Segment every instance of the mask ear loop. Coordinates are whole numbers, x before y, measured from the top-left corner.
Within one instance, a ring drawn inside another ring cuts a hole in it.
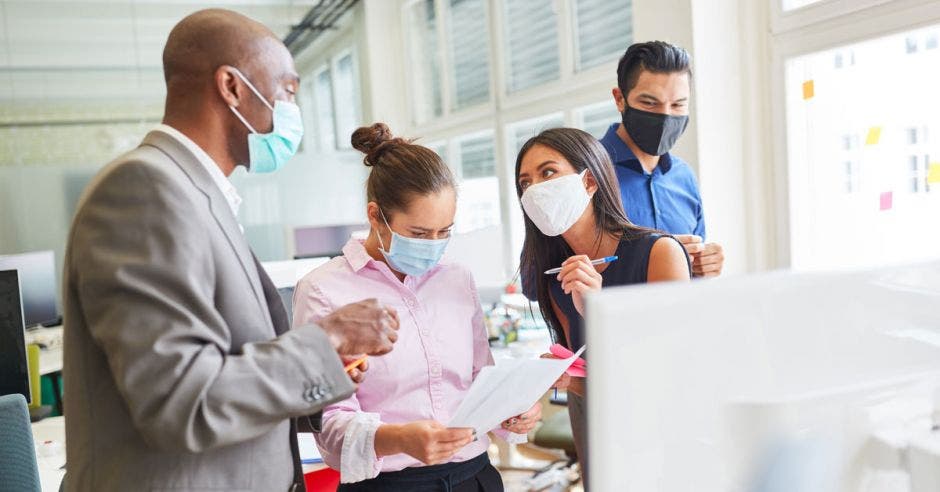
[[[235,67],[231,67],[235,72],[241,79],[264,104],[273,112],[274,108],[253,84],[247,79],[245,75],[241,73],[239,69]]]
[[[390,235],[395,233],[391,229],[385,216],[384,212],[381,207],[379,207],[380,213],[386,226],[390,233]],[[389,254],[390,250],[386,249],[383,241],[379,232],[375,231],[380,243],[382,250]]]
[[[239,69],[235,67],[231,67],[235,73],[264,104],[268,108],[274,113],[274,108],[261,94]],[[229,105],[230,109],[243,124],[253,133],[258,133],[253,127],[233,105]]]

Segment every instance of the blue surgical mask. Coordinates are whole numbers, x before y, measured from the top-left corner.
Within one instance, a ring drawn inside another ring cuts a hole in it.
[[[259,134],[238,111],[233,105],[229,107],[239,119],[251,132],[248,136],[249,152],[249,172],[256,173],[270,173],[279,169],[294,156],[300,144],[303,134],[303,125],[299,107],[295,104],[287,101],[275,100],[273,108],[268,101],[237,68],[235,72],[253,92],[273,112],[273,129],[271,133]]]
[[[391,247],[387,250],[380,234],[376,233],[381,244],[381,252],[391,268],[401,273],[412,276],[421,276],[435,266],[444,254],[449,238],[434,240],[411,238],[405,237],[391,230],[383,212],[380,212],[385,223],[391,234]]]

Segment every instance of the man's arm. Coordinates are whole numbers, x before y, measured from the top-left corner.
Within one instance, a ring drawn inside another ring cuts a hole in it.
[[[352,394],[353,388],[327,335],[315,324],[296,328],[273,340],[245,344],[233,354],[231,331],[266,330],[254,320],[235,320],[244,326],[230,327],[214,306],[216,274],[206,228],[193,211],[206,206],[162,172],[136,162],[114,170],[88,199],[73,227],[70,266],[82,311],[91,334],[108,361],[117,388],[124,399],[134,423],[149,444],[162,449],[196,452],[252,439],[272,429],[287,418],[311,414]]]

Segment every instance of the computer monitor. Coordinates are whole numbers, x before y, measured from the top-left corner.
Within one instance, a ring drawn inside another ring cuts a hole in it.
[[[343,225],[298,227],[293,230],[294,242],[294,258],[299,259],[317,257],[333,257],[342,254],[342,248],[353,234],[368,230],[369,226],[365,224],[351,224]]]
[[[881,473],[882,467],[896,467],[899,474],[910,472],[911,484],[925,478],[905,468],[904,441],[914,435],[930,436],[938,405],[935,397],[940,380],[940,262],[864,272],[813,274],[777,273],[676,284],[655,284],[609,289],[587,298],[589,477],[592,490],[645,491],[845,491],[897,489],[859,487]]]
[[[57,283],[55,269],[55,260],[53,251],[38,251],[29,253],[0,256],[0,270],[17,270],[19,275],[25,324],[28,328],[41,323],[54,322],[58,316],[56,304]]]
[[[326,257],[316,257],[303,259],[280,261],[262,262],[262,266],[271,279],[279,294],[287,312],[289,322],[292,323],[293,296],[295,286],[303,277],[316,268],[328,262],[330,258]]]
[[[0,270],[0,395],[14,394],[18,393],[24,395],[27,401],[31,401],[27,357],[26,353],[23,317],[23,311],[17,270]]]

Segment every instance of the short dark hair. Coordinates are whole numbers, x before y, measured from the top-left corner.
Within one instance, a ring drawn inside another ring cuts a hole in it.
[[[618,86],[625,97],[635,87],[640,74],[644,70],[656,73],[675,73],[680,72],[687,73],[691,79],[692,75],[691,66],[691,57],[685,49],[663,41],[651,41],[632,44],[620,59],[617,70]]]
[[[434,151],[426,147],[415,144],[410,140],[393,136],[387,125],[380,122],[367,127],[360,127],[351,135],[351,143],[354,148],[366,154],[364,164],[372,168],[367,181],[367,199],[371,202],[376,202],[389,221],[388,214],[398,211],[407,211],[413,198],[438,192],[447,188],[456,189],[454,177],[450,169]]]

